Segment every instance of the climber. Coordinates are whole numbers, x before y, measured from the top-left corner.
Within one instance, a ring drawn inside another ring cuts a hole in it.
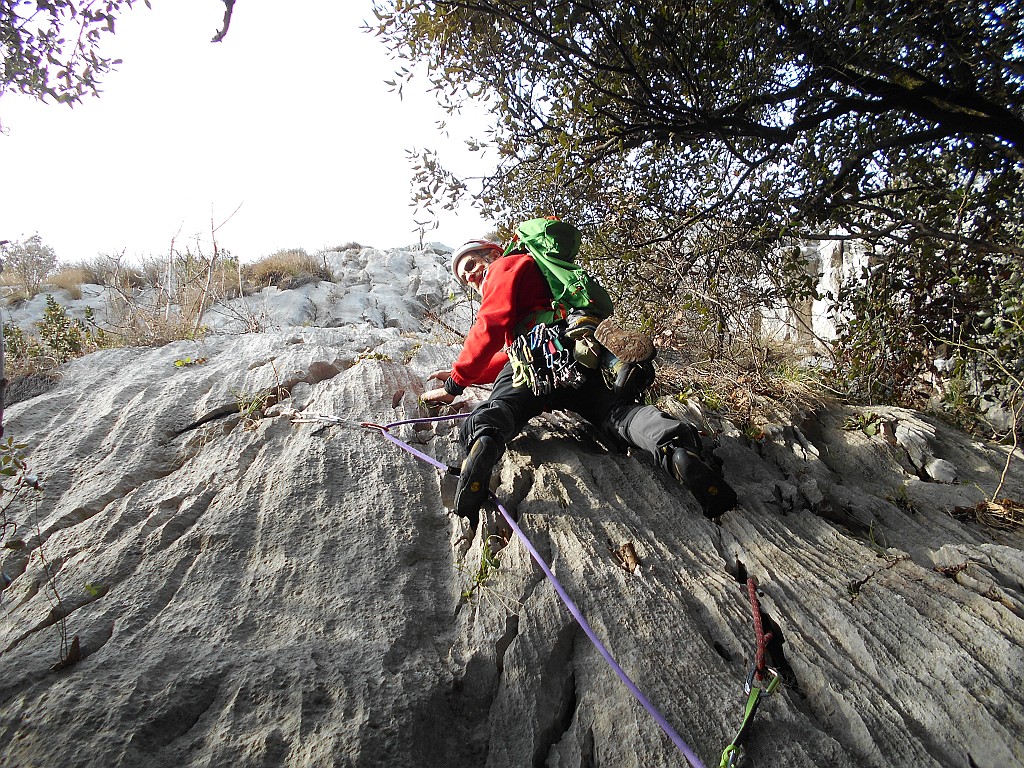
[[[574,384],[539,393],[522,383],[506,353],[517,339],[538,329],[530,321],[552,308],[552,290],[531,254],[511,244],[506,252],[498,243],[473,239],[453,252],[451,267],[457,281],[480,295],[481,303],[462,350],[451,369],[433,372],[428,378],[445,382],[443,386],[423,393],[422,400],[429,405],[450,404],[467,386],[495,382],[489,397],[462,422],[459,439],[467,450],[456,491],[454,510],[476,529],[480,508],[488,496],[491,473],[508,444],[532,418],[547,410],[561,409],[572,411],[596,426],[614,445],[639,448],[653,456],[659,466],[691,491],[707,517],[714,520],[736,505],[736,494],[723,477],[705,462],[699,434],[693,426],[677,420],[653,406],[640,406],[636,393],[618,394],[607,386],[601,371],[579,366],[580,375]]]

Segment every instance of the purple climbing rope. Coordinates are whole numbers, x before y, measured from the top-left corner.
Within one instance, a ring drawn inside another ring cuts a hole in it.
[[[596,634],[535,547],[492,492],[490,498],[552,584],[558,595],[574,618],[612,669],[633,695],[683,754],[693,768],[706,768],[701,761],[666,719],[647,698],[615,660]],[[463,419],[469,414],[457,414],[443,417],[410,419],[382,425],[362,421],[359,426],[377,430],[386,438],[411,454],[444,472],[450,471],[449,466],[418,450],[391,434],[390,428],[411,424]]]

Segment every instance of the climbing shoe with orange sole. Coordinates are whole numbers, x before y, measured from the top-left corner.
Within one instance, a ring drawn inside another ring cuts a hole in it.
[[[455,497],[455,510],[458,515],[469,519],[470,527],[475,531],[479,521],[479,512],[489,493],[489,484],[492,471],[500,455],[501,447],[500,442],[485,434],[474,441],[462,465]]]
[[[716,519],[737,505],[737,494],[726,482],[723,477],[712,469],[694,452],[677,446],[670,457],[670,468],[673,476],[686,487],[700,504],[704,515],[710,519]]]

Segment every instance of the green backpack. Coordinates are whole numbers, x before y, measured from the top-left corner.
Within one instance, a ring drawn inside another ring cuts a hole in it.
[[[613,311],[613,304],[607,291],[581,266],[575,263],[582,239],[580,231],[570,224],[551,218],[537,218],[523,222],[515,231],[516,236],[505,250],[505,255],[525,250],[531,255],[545,277],[553,296],[552,309],[554,318],[566,317],[571,310],[585,310],[586,314],[602,319],[609,317]]]

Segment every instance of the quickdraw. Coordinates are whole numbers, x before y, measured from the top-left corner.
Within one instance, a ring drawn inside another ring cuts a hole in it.
[[[513,369],[513,387],[529,387],[534,394],[545,395],[558,388],[579,388],[585,379],[569,349],[562,342],[563,327],[559,325],[548,326],[542,323],[535,326],[528,332],[516,337],[506,350]]]
[[[746,738],[750,726],[762,698],[775,692],[779,685],[781,679],[777,671],[764,663],[765,652],[772,637],[771,633],[764,633],[761,620],[760,607],[756,590],[756,581],[750,577],[747,581],[748,596],[750,600],[756,639],[755,659],[744,685],[747,698],[743,720],[735,737],[725,749],[722,755],[719,768],[735,768],[739,757],[739,751]]]

